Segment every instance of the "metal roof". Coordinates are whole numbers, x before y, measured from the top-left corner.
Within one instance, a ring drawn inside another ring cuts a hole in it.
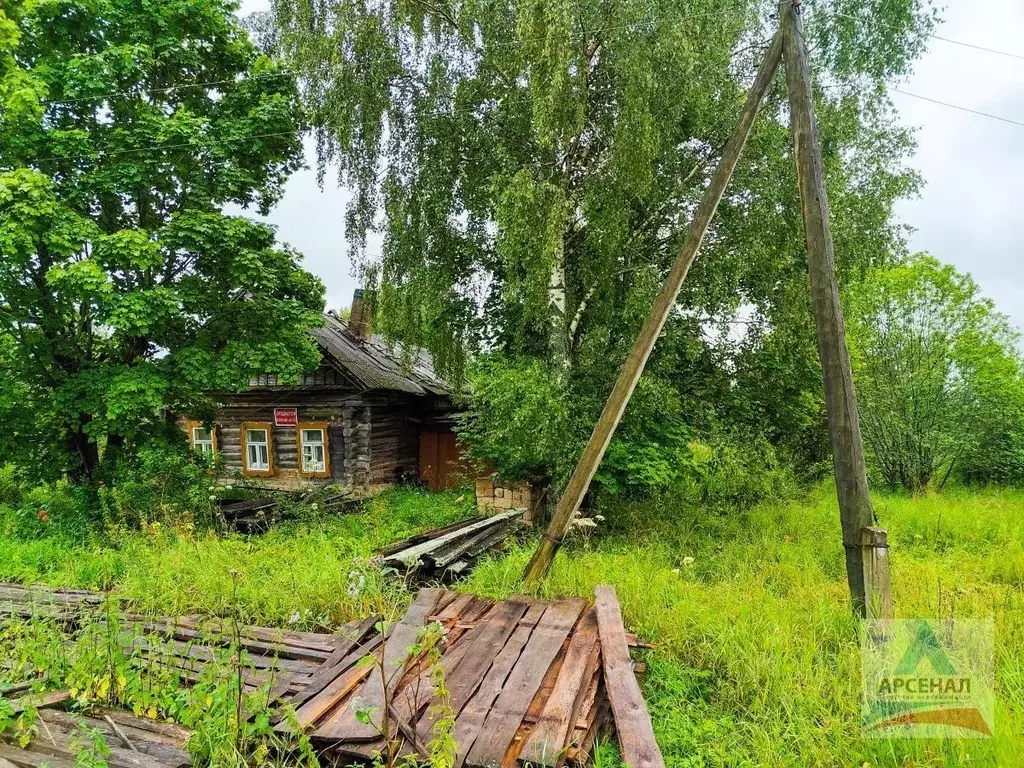
[[[348,332],[347,321],[332,311],[324,313],[324,326],[310,330],[328,358],[340,367],[366,389],[391,390],[417,394],[448,395],[449,391],[443,381],[434,370],[432,359],[427,351],[419,348],[409,350],[399,343],[389,344],[382,336],[372,335],[369,340],[361,341]]]

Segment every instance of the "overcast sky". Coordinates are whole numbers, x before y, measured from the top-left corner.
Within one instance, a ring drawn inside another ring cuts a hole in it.
[[[910,247],[928,251],[974,276],[983,290],[1018,327],[1024,326],[1024,128],[892,92],[892,98],[906,124],[917,127],[918,151],[914,163],[927,183],[919,198],[898,204],[898,218],[914,228]],[[927,53],[917,63],[913,77],[895,87],[910,93],[1024,122],[1024,61],[932,39]],[[324,280],[328,290],[328,308],[348,306],[355,283],[344,249],[343,208],[346,196],[329,176],[324,192],[319,191],[313,169],[299,172],[288,181],[285,197],[267,219],[277,227],[280,239],[290,243],[306,255],[306,266]],[[1024,56],[1024,0],[991,0],[983,6],[960,0],[945,8],[943,22],[936,35]],[[266,0],[242,0],[242,14],[266,8]]]

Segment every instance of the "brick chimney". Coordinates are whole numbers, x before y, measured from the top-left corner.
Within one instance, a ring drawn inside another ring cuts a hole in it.
[[[375,297],[372,291],[364,293],[364,289],[358,288],[354,290],[348,325],[349,333],[360,341],[368,341],[371,335]]]

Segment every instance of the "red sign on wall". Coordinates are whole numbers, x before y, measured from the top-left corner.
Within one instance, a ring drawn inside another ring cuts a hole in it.
[[[293,408],[274,408],[274,422],[275,426],[297,426],[297,409]]]

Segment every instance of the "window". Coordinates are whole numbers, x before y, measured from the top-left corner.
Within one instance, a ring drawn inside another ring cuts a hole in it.
[[[255,476],[268,476],[274,474],[273,459],[272,429],[270,423],[266,422],[242,424],[241,429],[243,468],[243,474]]]
[[[315,423],[301,423],[297,425],[297,444],[300,465],[299,470],[303,476],[314,477],[330,477],[327,422],[317,422]]]
[[[184,428],[189,441],[189,444],[193,451],[204,456],[211,456],[218,450],[216,427],[207,428],[202,422],[195,421],[185,422]]]
[[[200,426],[192,428],[192,444],[193,450],[202,455],[211,457],[215,450],[214,443],[214,431]]]
[[[259,471],[269,471],[269,440],[266,429],[246,429],[247,467],[252,470]]]

